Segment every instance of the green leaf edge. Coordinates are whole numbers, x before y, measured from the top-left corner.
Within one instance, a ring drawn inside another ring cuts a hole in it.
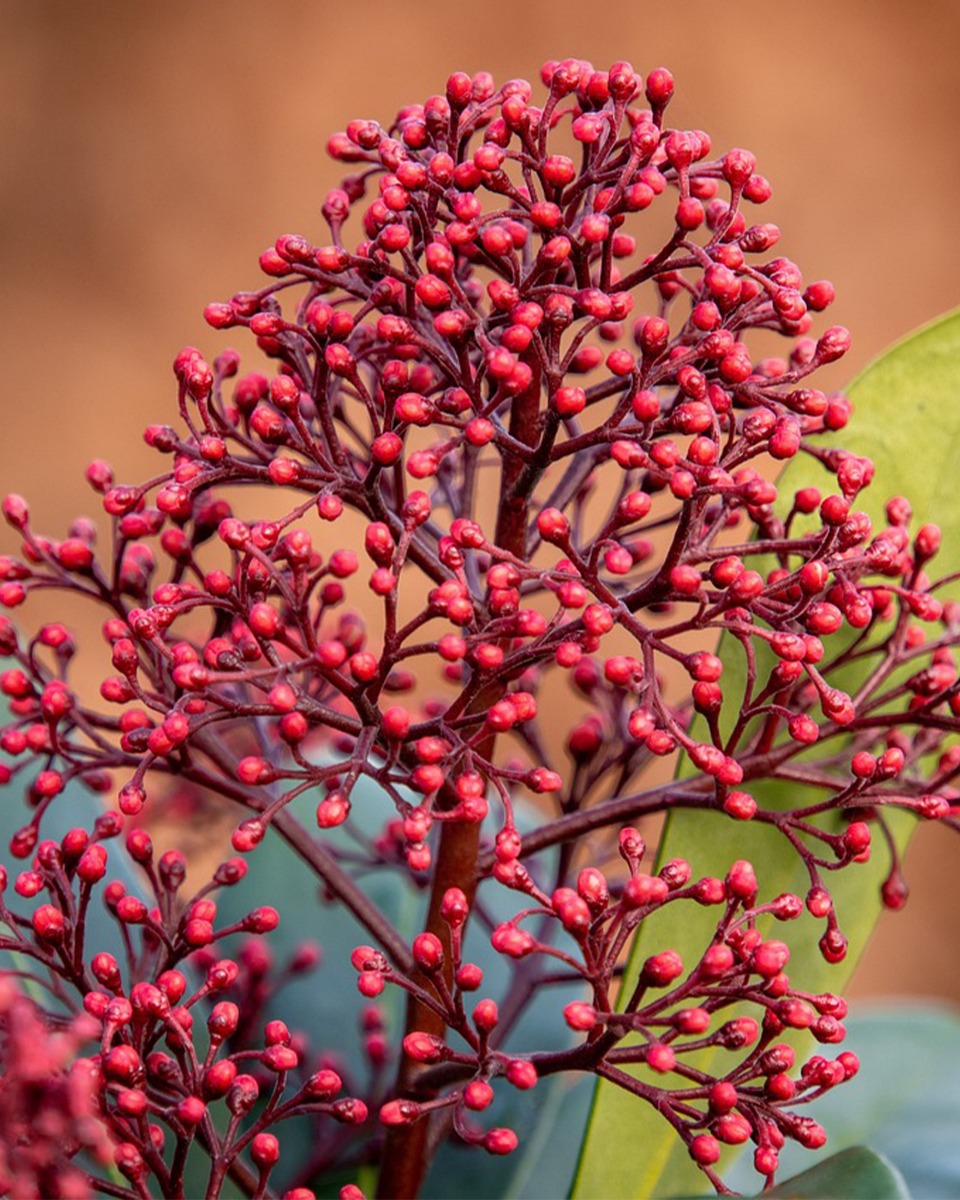
[[[762,1193],[758,1193],[748,1200],[910,1200],[910,1194],[903,1175],[888,1158],[866,1146],[853,1146],[840,1151],[805,1171]],[[843,1187],[839,1190],[833,1185],[838,1175],[842,1183],[852,1178],[855,1187]],[[671,1200],[699,1200],[698,1197],[671,1197]]]
[[[832,1197],[861,1200],[911,1200],[903,1174],[883,1155],[866,1146],[855,1146],[840,1151],[805,1171],[763,1193],[762,1200],[775,1197],[779,1200],[828,1200]],[[852,1177],[855,1183],[854,1189],[832,1190],[832,1180],[844,1181]]]

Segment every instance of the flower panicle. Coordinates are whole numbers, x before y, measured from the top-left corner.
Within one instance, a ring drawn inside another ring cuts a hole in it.
[[[210,1197],[231,1177],[261,1192],[281,1157],[273,1126],[292,1115],[321,1114],[356,1130],[321,1134],[317,1160],[291,1198],[342,1156],[382,1160],[386,1188],[414,1193],[427,1160],[428,1123],[499,1156],[518,1144],[513,1128],[476,1125],[503,1079],[522,1092],[559,1070],[591,1071],[661,1110],[713,1182],[721,1145],[754,1139],[757,1171],[772,1181],[784,1138],[818,1146],[823,1130],[790,1108],[851,1077],[855,1056],[811,1057],[794,1077],[782,1030],[804,1028],[828,1046],[843,1038],[841,999],[808,995],[784,971],[790,949],[764,932],[769,921],[813,917],[829,963],[848,951],[829,880],[890,846],[882,902],[899,908],[907,894],[886,813],[891,806],[953,826],[957,818],[960,608],[933,571],[941,535],[895,496],[875,523],[862,506],[874,464],[833,444],[852,414],[846,397],[815,387],[815,374],[847,353],[848,330],[823,322],[835,290],[777,253],[780,229],[750,215],[773,194],[748,150],[716,152],[707,133],[671,126],[672,75],[568,60],[544,65],[540,99],[529,82],[452,74],[443,93],[402,109],[392,124],[354,120],[327,147],[352,172],[323,199],[323,236],[283,235],[260,256],[261,285],[205,309],[210,328],[252,335],[251,359],[187,347],[176,357],[177,417],[144,432],[164,464],[149,481],[126,485],[98,458],[85,476],[103,511],[54,540],[35,531],[26,500],[10,494],[1,509],[20,546],[0,559],[1,683],[7,706],[0,781],[24,795],[26,816],[9,853],[27,865],[11,889],[33,909],[10,912],[3,949],[28,956],[34,977],[99,1025],[92,1065],[96,1116],[133,1195],[176,1190],[188,1149],[211,1157]],[[369,1081],[348,1083],[274,1017],[258,1032],[277,969],[262,948],[280,918],[270,903],[224,927],[214,895],[238,882],[267,836],[279,835],[370,937],[353,953],[360,995],[371,1002],[390,984],[408,993],[407,1029],[393,1041],[371,1008],[364,1019]],[[803,895],[761,896],[749,861],[695,882],[685,859],[645,874],[643,837],[630,823],[677,807],[768,828],[796,853],[809,883]],[[155,855],[147,828],[172,800],[235,810],[231,857],[187,900],[183,854]],[[696,963],[664,946],[618,1000],[625,962],[648,914],[675,903],[718,910]],[[111,663],[93,698],[77,682],[75,633],[59,620],[25,633],[20,606],[49,592],[101,612],[100,651]],[[513,1043],[528,980],[582,990],[555,1014],[575,1043],[558,1052]],[[369,871],[390,871],[431,898],[423,932],[409,944],[364,888]],[[90,827],[45,840],[46,815],[77,785],[114,802]],[[85,922],[92,891],[100,890],[127,957],[90,944]],[[108,841],[120,837],[150,886],[140,895],[107,876]],[[466,1003],[490,975],[464,952],[474,937],[507,968],[505,991]],[[526,908],[484,930],[484,896],[513,893]],[[13,1012],[56,1026],[56,1008],[17,1000],[2,1018],[14,1054]],[[737,1051],[718,1076],[696,1065],[701,1050]],[[773,481],[791,459],[818,485]],[[683,760],[677,783],[657,784],[663,760]],[[223,1100],[232,1114],[224,1135],[207,1110]],[[775,781],[790,784],[783,805],[764,799]],[[253,937],[220,960],[218,941]],[[773,334],[784,353],[759,357]]]

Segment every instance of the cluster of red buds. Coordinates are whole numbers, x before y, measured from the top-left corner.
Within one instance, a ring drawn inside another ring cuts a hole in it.
[[[5,1038],[0,1106],[5,1137],[0,1156],[0,1187],[13,1196],[89,1196],[95,1191],[148,1198],[151,1177],[166,1197],[192,1192],[201,1176],[185,1174],[192,1145],[202,1146],[209,1160],[201,1181],[205,1193],[216,1197],[227,1178],[247,1193],[263,1194],[279,1155],[279,1140],[270,1129],[293,1117],[320,1113],[347,1127],[364,1123],[369,1111],[364,1100],[342,1095],[344,1081],[332,1066],[310,1062],[310,1053],[280,1019],[262,1019],[282,983],[317,966],[317,947],[304,942],[290,961],[275,971],[257,941],[278,926],[277,909],[260,906],[235,923],[218,925],[215,892],[238,883],[247,872],[243,859],[229,859],[218,867],[209,883],[184,903],[179,896],[187,869],[181,853],[167,850],[155,863],[149,835],[137,828],[126,837],[126,854],[146,875],[154,904],[150,906],[109,873],[108,841],[119,834],[123,818],[109,811],[97,820],[91,834],[79,827],[39,846],[32,869],[19,873],[11,890],[30,905],[29,916],[0,898],[0,920],[11,932],[0,937],[0,949],[33,969],[4,975],[0,1006]],[[90,1155],[128,1180],[133,1192],[79,1169],[72,1161],[77,1154]],[[342,1138],[316,1136],[313,1170],[335,1163]],[[45,986],[53,1006],[46,1014],[17,988],[16,976]],[[248,934],[232,959],[216,955],[221,940]],[[120,957],[101,947],[111,933]],[[313,1194],[292,1188],[287,1194],[296,1200]],[[218,1101],[228,1116],[216,1121]],[[78,1057],[86,1042],[91,1054]]]
[[[791,952],[783,941],[763,938],[754,921],[765,913],[786,922],[803,914],[804,901],[786,892],[767,904],[757,904],[758,883],[751,863],[735,861],[725,879],[706,877],[693,881],[689,862],[673,858],[654,876],[639,870],[646,845],[636,828],[622,829],[618,844],[630,874],[615,896],[602,869],[582,867],[573,887],[560,886],[548,897],[531,881],[525,889],[537,903],[491,930],[493,950],[515,963],[539,955],[548,960],[537,976],[538,987],[581,979],[590,988],[593,1001],[573,1000],[561,1010],[565,1023],[582,1038],[570,1048],[517,1057],[500,1049],[503,1021],[517,1018],[518,998],[507,997],[508,1016],[493,998],[481,998],[467,1015],[466,997],[484,985],[484,970],[463,958],[462,932],[470,911],[464,891],[451,887],[444,895],[440,913],[449,930],[451,982],[446,981],[444,942],[428,930],[413,940],[416,974],[404,975],[375,947],[359,946],[353,957],[363,995],[377,995],[388,981],[405,989],[423,1013],[433,1013],[466,1047],[460,1051],[430,1032],[416,1029],[405,1036],[402,1047],[409,1061],[427,1067],[417,1078],[418,1091],[431,1099],[394,1098],[382,1106],[379,1119],[389,1127],[410,1125],[431,1113],[443,1113],[462,1142],[482,1145],[492,1154],[508,1154],[518,1145],[512,1128],[474,1129],[469,1114],[487,1109],[495,1099],[491,1080],[502,1078],[521,1092],[535,1087],[540,1078],[562,1072],[593,1072],[653,1104],[683,1138],[692,1156],[719,1189],[724,1186],[712,1168],[720,1157],[721,1143],[734,1145],[755,1139],[754,1167],[772,1182],[783,1142],[790,1137],[809,1149],[823,1146],[827,1136],[819,1123],[785,1109],[788,1103],[805,1103],[857,1073],[858,1057],[846,1051],[833,1060],[814,1055],[793,1078],[794,1047],[775,1040],[786,1030],[809,1030],[819,1043],[832,1046],[844,1040],[845,1001],[833,994],[812,995],[796,990],[784,970]],[[615,1005],[612,989],[624,951],[642,921],[668,904],[684,900],[723,908],[712,939],[692,968],[671,948],[647,957],[628,1000]],[[730,1062],[719,1078],[697,1067],[696,1055],[710,1047],[730,1051]],[[554,943],[556,924],[576,942],[575,954]],[[714,1016],[734,1006],[739,1014],[719,1023]],[[647,1078],[624,1069],[631,1065],[647,1067]],[[539,924],[538,933],[520,927],[523,921]]]
[[[111,669],[93,700],[72,686],[73,634],[57,622],[28,637],[1,617],[4,782],[22,789],[30,812],[9,851],[33,864],[15,884],[20,896],[47,896],[28,918],[11,913],[1,948],[26,956],[55,1001],[30,1018],[58,1025],[76,1002],[103,1026],[87,1072],[127,1188],[76,1166],[76,1177],[113,1196],[180,1195],[190,1155],[209,1155],[208,1197],[229,1177],[247,1194],[264,1196],[280,1145],[268,1127],[304,1112],[362,1124],[364,1101],[337,1098],[341,1083],[274,1020],[264,1030],[236,961],[206,961],[220,936],[269,932],[278,916],[266,906],[218,931],[212,890],[238,881],[246,859],[230,859],[190,901],[181,900],[182,856],[154,858],[144,828],[176,791],[235,806],[234,853],[249,856],[267,836],[280,838],[370,938],[353,956],[363,997],[396,983],[410,994],[397,1078],[355,1139],[318,1134],[320,1150],[291,1197],[333,1165],[378,1162],[383,1196],[414,1196],[442,1136],[505,1154],[518,1142],[513,1129],[475,1127],[500,1075],[522,1091],[559,1070],[590,1072],[657,1106],[719,1189],[718,1145],[754,1139],[758,1171],[771,1180],[784,1137],[819,1146],[823,1130],[791,1110],[856,1070],[854,1056],[810,1059],[795,1080],[781,1030],[807,1027],[827,1045],[842,1038],[842,1000],[803,993],[784,973],[788,947],[759,934],[757,914],[822,920],[822,955],[839,962],[847,947],[827,882],[829,873],[868,858],[875,830],[892,849],[883,901],[896,908],[907,895],[884,812],[889,805],[954,824],[960,724],[960,608],[928,573],[941,536],[895,497],[878,529],[856,503],[874,475],[871,462],[829,444],[851,415],[848,400],[811,387],[810,377],[849,348],[844,327],[812,332],[834,289],[772,253],[780,230],[746,216],[772,194],[747,150],[714,153],[707,133],[670,127],[671,74],[568,60],[543,66],[544,102],[526,81],[452,74],[443,93],[401,110],[390,127],[354,120],[327,148],[355,171],[323,201],[327,241],[286,234],[259,259],[267,283],[205,310],[211,327],[252,332],[260,368],[241,373],[237,351],[176,357],[180,426],[150,425],[145,440],[170,461],[145,484],[122,485],[102,459],[86,469],[110,525],[79,517],[60,541],[36,533],[23,498],[8,495],[2,510],[23,546],[0,561],[0,605],[15,610],[36,591],[100,606]],[[625,823],[684,807],[705,820],[766,823],[793,847],[809,874],[808,893],[762,900],[749,862],[696,882],[682,859],[642,874],[643,839]],[[625,959],[646,915],[681,900],[719,907],[715,933],[696,964],[667,947],[649,959],[631,996],[616,995]],[[147,900],[106,883],[103,896],[128,958],[124,968],[83,935],[92,888],[106,872],[105,842],[127,824],[127,857],[141,868]],[[557,1010],[581,1039],[562,1052],[505,1045],[527,997],[556,981],[581,981],[585,997]],[[394,872],[428,895],[425,931],[410,944],[364,886],[371,870]],[[75,785],[117,800],[92,829],[41,842],[44,815]],[[472,930],[510,967],[503,995],[464,1006],[485,972],[461,957]],[[824,484],[779,497],[773,468],[801,454],[821,464]],[[706,1074],[684,1055],[714,1045],[736,1052],[720,1077]],[[486,898],[496,890],[531,906],[497,925]],[[755,332],[787,339],[783,357],[755,357]],[[193,1005],[219,996],[204,1021],[206,1048],[193,1042]],[[764,802],[768,782],[789,782],[789,803]],[[225,1133],[206,1110],[221,1099],[232,1113]],[[675,783],[656,782],[677,761],[687,764]],[[714,1017],[744,1002],[757,1016]]]

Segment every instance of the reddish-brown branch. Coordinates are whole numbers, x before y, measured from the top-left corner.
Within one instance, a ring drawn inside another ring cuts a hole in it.
[[[444,895],[450,887],[460,887],[472,907],[476,887],[480,837],[479,823],[448,822],[443,825],[437,851],[426,929],[443,941],[450,971],[450,932],[440,913]],[[426,1174],[431,1152],[429,1119],[425,1119],[408,1126],[396,1126],[388,1130],[377,1194],[383,1200],[407,1200],[418,1195]],[[504,455],[495,544],[520,558],[524,556],[530,493],[520,488],[526,461],[518,454]],[[509,433],[529,446],[537,443],[540,421],[540,370],[535,355],[529,359],[533,374],[530,387],[513,403]],[[442,1038],[447,1031],[441,1018],[411,995],[407,1008],[406,1031],[420,1030]],[[418,1079],[424,1068],[405,1055],[398,1072],[397,1095],[418,1096]],[[477,694],[470,711],[481,713],[501,696],[504,685],[495,678]],[[495,736],[490,735],[479,748],[482,757],[490,759]],[[448,795],[441,795],[441,802],[451,806],[456,802],[451,788]]]

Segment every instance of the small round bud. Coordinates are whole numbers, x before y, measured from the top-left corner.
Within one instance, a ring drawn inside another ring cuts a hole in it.
[[[270,1133],[262,1132],[253,1137],[250,1147],[250,1154],[253,1161],[261,1170],[268,1169],[278,1162],[280,1155],[280,1149],[278,1139]]]
[[[422,933],[415,938],[412,946],[414,958],[420,968],[429,973],[434,973],[442,968],[444,959],[443,948],[439,938],[431,933]]]
[[[720,1158],[720,1145],[716,1138],[708,1134],[700,1134],[693,1138],[689,1147],[690,1156],[699,1166],[709,1166],[715,1164]]]
[[[506,1128],[493,1128],[486,1133],[483,1144],[488,1152],[495,1155],[506,1155],[512,1153],[518,1145],[518,1137],[513,1130]]]

